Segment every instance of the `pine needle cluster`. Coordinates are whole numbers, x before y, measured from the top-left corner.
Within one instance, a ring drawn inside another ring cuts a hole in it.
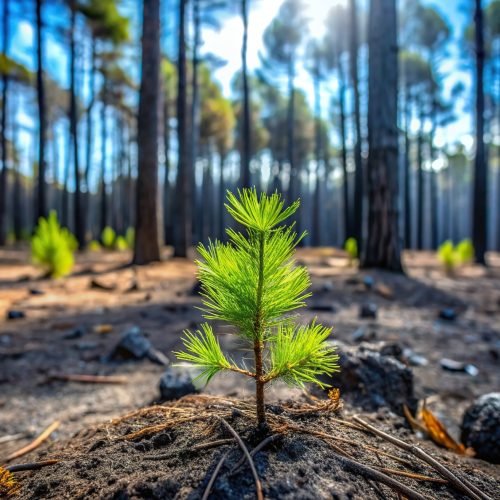
[[[256,379],[257,415],[259,423],[265,422],[264,401],[264,385],[280,379],[291,385],[302,387],[306,382],[324,386],[319,376],[339,371],[338,358],[333,347],[326,342],[332,330],[314,322],[309,325],[298,325],[290,313],[305,305],[304,301],[309,295],[310,278],[305,267],[297,265],[294,259],[295,248],[305,234],[297,235],[292,224],[288,226],[283,224],[299,207],[298,200],[287,207],[279,194],[257,196],[256,189],[244,189],[236,196],[228,191],[226,208],[230,215],[246,229],[244,233],[227,228],[228,243],[217,241],[197,247],[202,258],[197,262],[202,290],[204,315],[207,319],[220,320],[235,327],[235,332],[246,346],[254,352],[253,367],[240,366],[223,352],[211,326],[205,322],[197,332],[185,331],[183,340],[185,351],[175,353],[178,359],[192,363],[201,369],[201,377],[207,382],[216,374],[223,371],[237,372]]]

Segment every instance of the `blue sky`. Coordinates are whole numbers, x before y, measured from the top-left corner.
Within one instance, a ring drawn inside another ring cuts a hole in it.
[[[447,57],[442,61],[441,72],[446,75],[443,94],[448,94],[455,83],[462,82],[467,90],[463,99],[457,101],[455,110],[458,118],[436,137],[437,145],[460,141],[470,148],[471,144],[472,117],[469,112],[470,106],[471,74],[460,58],[461,43],[460,39],[465,25],[469,22],[470,16],[467,11],[468,0],[421,0],[426,4],[431,5],[438,9],[450,23],[453,39],[449,45]],[[225,16],[221,21],[221,29],[217,31],[205,29],[203,33],[203,52],[216,54],[225,60],[227,64],[215,72],[216,79],[221,83],[226,95],[230,95],[230,87],[234,74],[240,69],[242,24],[236,10],[234,16]],[[283,0],[250,0],[248,60],[250,69],[255,69],[260,65],[259,54],[262,50],[262,34],[276,14]],[[28,18],[18,13],[12,24],[11,31],[11,55],[33,69],[33,28]],[[56,35],[49,33],[46,39],[45,63],[48,71],[61,85],[67,86],[67,45]],[[307,7],[307,16],[310,20],[307,30],[310,36],[321,37],[324,32],[324,18],[331,6],[338,4],[346,4],[348,0],[305,0]],[[61,7],[54,8],[52,4],[45,11],[47,25],[67,26],[67,15],[61,16]],[[312,100],[312,83],[308,74],[303,69],[298,72],[297,83]],[[26,108],[20,119],[26,127],[33,127],[33,111]],[[164,0],[163,10],[173,12],[172,6],[176,0]],[[137,64],[129,64],[133,75],[137,73]],[[84,99],[86,95],[86,80],[83,79]],[[366,0],[358,0],[358,4],[366,6]],[[25,138],[21,137],[22,142],[30,140],[27,133]],[[325,92],[323,99],[326,103],[328,96]],[[133,25],[133,30],[137,32],[137,25]],[[132,11],[133,16],[138,14]],[[17,3],[11,0],[11,4]]]

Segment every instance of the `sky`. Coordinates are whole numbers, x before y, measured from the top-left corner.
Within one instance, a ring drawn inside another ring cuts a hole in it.
[[[431,5],[441,12],[451,25],[453,39],[449,45],[447,57],[443,59],[440,70],[446,77],[444,81],[444,96],[448,95],[455,83],[462,82],[466,87],[465,97],[456,103],[457,120],[448,126],[436,138],[436,146],[441,146],[446,143],[462,142],[469,149],[472,145],[472,118],[470,100],[472,81],[470,71],[460,58],[460,40],[464,27],[471,21],[465,7],[469,0],[422,0],[426,5]],[[230,96],[232,79],[241,66],[241,50],[242,24],[236,8],[234,15],[221,17],[220,30],[205,28],[202,35],[203,44],[202,53],[214,53],[225,61],[225,65],[215,72],[215,77],[220,83],[226,95]],[[263,33],[278,11],[283,0],[250,0],[248,52],[248,63],[251,71],[260,66],[259,53],[263,52]],[[11,27],[11,54],[21,62],[33,69],[33,51],[34,31],[31,23],[22,11]],[[48,71],[63,87],[68,85],[67,68],[67,46],[57,35],[48,34],[45,41],[46,45],[45,62]],[[325,33],[324,20],[327,12],[334,5],[346,5],[349,0],[305,0],[309,25],[304,28],[309,36],[319,38]],[[299,69],[296,82],[297,86],[303,88],[312,105],[313,90],[310,75],[303,69]],[[46,22],[50,25],[63,25],[68,21],[60,16],[60,7],[56,9],[46,8]],[[33,113],[26,110],[19,117],[24,127],[33,128]],[[163,8],[171,12],[175,6],[175,0],[163,0]],[[329,96],[327,87],[323,93],[323,108],[326,115]],[[136,6],[136,1],[128,4],[129,12],[137,18],[137,12],[130,10]],[[21,134],[20,141],[30,141],[29,133]],[[132,74],[137,74],[138,65],[130,64]],[[86,80],[83,79],[83,97],[86,98]],[[366,7],[367,0],[358,0],[358,5]],[[169,29],[172,23],[167,23],[164,29]],[[175,36],[166,43],[173,44]],[[137,30],[135,25],[132,29]]]

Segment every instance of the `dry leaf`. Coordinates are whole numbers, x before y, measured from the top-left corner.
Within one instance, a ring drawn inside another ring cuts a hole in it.
[[[448,433],[445,427],[430,410],[427,410],[425,403],[420,413],[420,416],[431,439],[436,443],[448,449],[460,454],[466,454],[466,450],[463,444],[456,442]]]
[[[417,420],[414,418],[406,404],[403,404],[403,411],[406,418],[410,426],[414,432],[418,431],[423,432],[427,434],[427,430],[425,426]]]
[[[95,325],[93,329],[94,333],[100,334],[104,334],[111,333],[113,330],[113,326],[110,324],[98,324],[100,325]]]

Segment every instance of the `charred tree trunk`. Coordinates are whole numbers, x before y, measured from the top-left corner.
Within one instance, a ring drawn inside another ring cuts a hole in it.
[[[85,246],[85,232],[82,205],[80,182],[79,156],[78,145],[77,116],[76,92],[75,87],[76,73],[75,69],[76,61],[75,38],[76,12],[76,5],[75,0],[72,0],[70,5],[71,13],[70,40],[70,127],[73,151],[73,162],[75,182],[74,205],[74,224],[75,234],[79,247],[82,248]]]
[[[369,24],[369,98],[368,121],[369,156],[368,161],[368,236],[361,263],[363,267],[378,267],[402,273],[398,227],[398,139],[397,116],[398,66],[397,54],[396,0],[371,0]]]
[[[356,0],[350,0],[350,60],[351,80],[353,88],[354,100],[354,116],[356,140],[354,148],[355,173],[354,178],[353,229],[355,238],[358,242],[362,242],[363,216],[363,168],[361,152],[361,145],[362,141],[360,119],[360,100],[358,70],[358,33],[357,4]]]
[[[420,116],[420,122],[417,140],[417,172],[418,176],[417,189],[417,249],[422,251],[424,244],[424,203],[423,205],[424,192],[423,157],[422,159],[423,147],[423,114],[421,111]]]
[[[474,165],[473,208],[473,242],[475,250],[475,258],[477,263],[486,265],[485,255],[487,248],[487,168],[484,140],[484,90],[483,86],[485,50],[484,45],[484,33],[482,3],[481,0],[475,0],[475,12],[474,16],[475,28],[476,76],[476,128],[475,132],[476,146]]]
[[[407,249],[411,248],[412,238],[411,205],[411,169],[410,148],[411,146],[409,134],[410,120],[410,100],[407,90],[405,100],[405,108],[404,112],[405,118],[405,123],[404,138],[405,146],[404,169],[404,242]]]
[[[163,104],[163,122],[164,120],[163,130],[164,150],[165,160],[164,169],[165,167],[164,178],[163,195],[164,217],[164,241],[165,245],[173,245],[174,241],[172,213],[172,192],[169,179],[171,166],[170,163],[170,113],[169,96],[165,96]]]
[[[133,260],[134,264],[144,264],[160,260],[161,255],[160,248],[159,198],[158,181],[158,145],[160,90],[160,0],[148,0],[143,3],[142,63],[142,73],[140,91],[138,122],[138,167],[134,256]]]
[[[321,242],[321,220],[320,173],[320,166],[322,159],[321,128],[321,113],[320,90],[320,81],[319,68],[314,79],[315,124],[315,149],[316,171],[316,178],[313,202],[313,231],[312,246],[320,246]]]
[[[101,118],[101,168],[100,191],[101,198],[100,203],[100,228],[101,234],[108,223],[108,212],[107,195],[106,174],[107,130],[107,81],[106,74],[103,73],[102,97]]]
[[[247,50],[248,28],[248,11],[247,0],[241,0],[241,14],[243,25],[243,37],[241,54],[242,62],[243,97],[242,145],[241,158],[241,183],[242,187],[251,187],[250,163],[251,153],[251,125],[250,102],[247,63]]]
[[[186,51],[185,28],[185,20],[186,0],[180,0],[179,5],[179,39],[178,72],[177,117],[178,159],[177,178],[176,201],[176,211],[178,218],[178,231],[176,237],[174,248],[174,255],[177,257],[187,257],[188,248],[191,244],[192,234],[191,205],[192,206],[191,190],[192,185],[187,145],[187,134],[186,111],[187,107],[186,98]]]
[[[345,124],[345,85],[343,77],[341,76],[339,84],[340,121],[341,151],[341,156],[343,176],[343,184],[342,188],[343,196],[344,218],[344,239],[347,240],[348,238],[353,236],[351,220],[351,209],[349,201],[350,198],[349,193],[349,183],[347,167],[346,127]],[[339,72],[343,71],[339,66]]]
[[[43,0],[36,0],[36,39],[37,73],[36,77],[37,85],[37,97],[39,120],[38,168],[38,180],[36,194],[35,226],[37,224],[38,218],[47,216],[47,207],[45,177],[46,166],[45,155],[45,151],[47,132],[47,122],[46,105],[45,88],[43,74],[43,63],[42,59],[43,53],[43,38],[42,33],[43,29],[42,10],[42,6]]]
[[[0,123],[0,141],[2,169],[0,173],[0,246],[5,245],[7,236],[7,155],[7,148],[6,131],[8,107],[8,96],[9,78],[6,70],[2,77],[2,103]],[[4,0],[2,30],[3,34],[2,39],[2,52],[7,57],[9,38],[9,0]]]
[[[287,158],[290,166],[289,199],[291,203],[297,196],[298,172],[296,171],[295,158],[295,146],[294,142],[295,118],[295,106],[294,69],[293,62],[290,60],[288,72],[288,100],[287,123]]]

